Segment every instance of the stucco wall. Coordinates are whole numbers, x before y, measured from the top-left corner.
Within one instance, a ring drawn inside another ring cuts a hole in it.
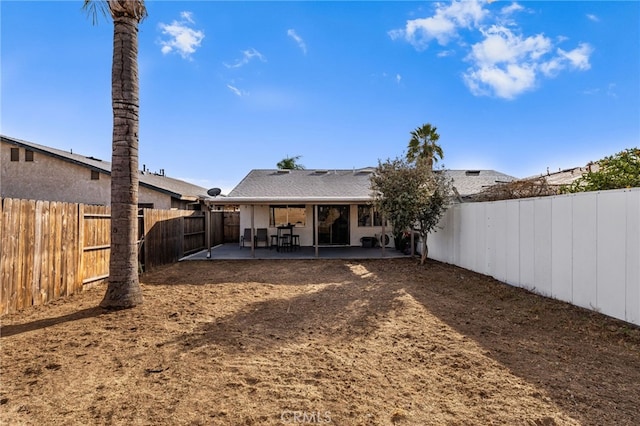
[[[91,180],[91,169],[55,158],[39,152],[34,152],[33,162],[25,162],[25,148],[19,147],[19,161],[10,161],[11,148],[17,148],[9,143],[2,143],[0,147],[0,192],[2,197],[93,204],[110,205],[110,175],[103,173],[99,173],[99,180]],[[154,190],[140,186],[139,191],[139,203],[153,203],[155,209],[171,209],[171,197]]]
[[[359,227],[357,217],[357,205],[351,205],[349,218],[350,224],[350,246],[361,246],[361,237],[373,237],[381,233],[381,227]],[[306,225],[303,227],[298,227],[294,228],[294,233],[300,236],[300,244],[303,246],[313,246],[313,221],[314,205],[306,205]],[[254,212],[254,228],[268,228],[269,235],[275,235],[278,230],[274,227],[269,227],[269,206],[265,205],[256,205]],[[251,228],[251,216],[252,206],[243,204],[240,208],[240,234],[242,237],[244,228]],[[392,229],[386,228],[387,234]]]
[[[10,152],[13,145],[2,143],[1,150],[1,192],[3,197],[53,201],[59,201],[92,204],[105,204],[109,203],[110,185],[110,177],[100,172],[98,180],[91,180],[91,171],[87,168],[67,162],[62,161],[35,151],[33,162],[25,162],[25,149],[20,147],[19,161],[10,161]]]

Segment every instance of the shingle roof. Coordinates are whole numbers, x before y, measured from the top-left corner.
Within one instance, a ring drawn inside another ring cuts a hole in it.
[[[371,200],[370,177],[375,168],[365,168],[353,170],[280,170],[268,169],[252,170],[229,194],[225,202],[231,203],[290,202],[329,202],[333,201],[352,202],[365,202]],[[444,172],[454,179],[454,186],[462,197],[479,192],[485,187],[500,182],[506,182],[516,179],[511,176],[491,170],[448,170]]]
[[[363,201],[370,199],[371,190],[369,177],[373,169],[340,170],[284,170],[261,169],[252,171],[228,194],[228,198],[240,198],[251,199],[255,201],[265,200],[274,201],[315,201],[319,202],[324,200]]]
[[[207,193],[207,189],[184,181],[157,174],[146,172],[147,173],[140,172],[139,177],[140,185],[152,189],[165,193],[175,198],[186,200],[208,199]],[[1,138],[3,142],[22,147],[31,149],[36,152],[44,153],[64,161],[70,162],[84,167],[110,175],[111,171],[111,163],[106,161],[89,156],[69,152],[2,135]]]
[[[453,179],[453,185],[456,189],[461,197],[463,197],[479,193],[485,188],[492,185],[509,182],[517,179],[517,178],[492,170],[446,170],[447,175]]]
[[[543,177],[549,185],[556,186],[565,185],[569,185],[579,178],[585,175],[590,171],[595,172],[599,170],[599,166],[598,163],[592,163],[582,167],[577,167],[561,170],[557,172],[549,172],[535,176],[528,177],[522,180],[534,180]]]

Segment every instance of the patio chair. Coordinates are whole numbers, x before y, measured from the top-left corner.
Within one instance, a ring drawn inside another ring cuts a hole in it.
[[[258,228],[256,231],[256,235],[254,239],[255,246],[256,248],[258,247],[260,242],[264,242],[264,247],[269,247],[269,242],[268,229],[266,228]]]
[[[240,248],[245,247],[245,243],[249,243],[252,242],[252,232],[251,228],[246,228],[244,229],[244,233],[240,238]]]

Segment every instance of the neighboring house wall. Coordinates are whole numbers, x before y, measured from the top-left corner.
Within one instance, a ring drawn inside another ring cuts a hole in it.
[[[350,246],[361,246],[361,237],[373,237],[381,233],[381,226],[358,226],[358,210],[357,205],[350,205],[350,214],[349,218],[350,228]],[[306,224],[302,227],[298,226],[294,228],[294,233],[300,236],[300,242],[301,246],[310,246],[314,245],[314,225],[313,221],[314,213],[314,205],[306,205]],[[269,235],[276,235],[277,231],[277,227],[270,227],[269,222],[269,206],[265,205],[255,205],[254,216],[254,228],[268,228]],[[252,206],[243,204],[240,208],[240,235],[243,235],[243,229],[247,228],[251,228],[251,216]],[[391,229],[387,226],[386,233],[390,233]]]
[[[110,191],[110,176],[103,173],[98,173],[98,180],[92,180],[92,171],[88,168],[58,159],[39,152],[33,152],[33,161],[25,161],[25,148],[1,143],[1,178],[0,182],[2,197],[93,204],[104,204],[108,203]],[[19,153],[18,161],[11,161],[11,148],[17,148]]]
[[[154,209],[169,209],[173,208],[172,203],[172,199],[170,196],[140,185],[139,188],[138,195],[140,204],[152,204]],[[174,208],[180,209],[187,209],[186,203],[181,203],[180,205]]]
[[[640,188],[580,193],[548,197],[491,202],[458,204],[449,209],[439,225],[444,228],[428,236],[429,257],[494,277],[500,281],[639,325],[640,321]]]
[[[111,179],[109,174],[93,171],[89,168],[53,157],[40,152],[33,152],[33,161],[25,161],[27,149],[2,142],[0,149],[0,189],[2,197],[90,204],[109,205]],[[187,209],[187,202],[176,200],[172,201],[172,196],[140,185],[139,190],[139,203],[146,204],[155,209]],[[11,161],[11,148],[18,149],[18,161]]]

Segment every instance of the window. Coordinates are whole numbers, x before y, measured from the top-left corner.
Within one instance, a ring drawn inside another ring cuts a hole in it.
[[[34,160],[34,151],[26,149],[25,152],[25,161],[28,162],[33,162]]]
[[[381,215],[374,207],[367,205],[358,205],[358,227],[382,226],[382,220]]]
[[[270,209],[269,216],[270,218],[269,223],[271,227],[287,224],[292,224],[298,227],[302,227],[306,226],[306,209],[304,205],[273,205],[268,208]]]
[[[100,178],[100,173],[98,171],[92,170],[91,171],[91,180],[99,180]]]
[[[11,156],[10,161],[15,162],[19,161],[19,148],[11,148],[10,155]]]

